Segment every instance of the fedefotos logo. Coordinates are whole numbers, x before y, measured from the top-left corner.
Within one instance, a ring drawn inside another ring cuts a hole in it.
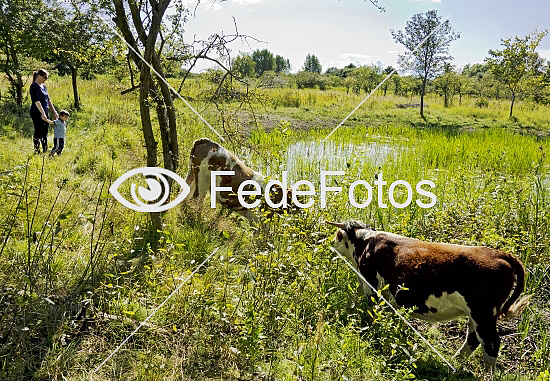
[[[117,179],[111,186],[109,190],[115,199],[128,208],[140,212],[162,212],[174,207],[185,199],[190,191],[189,185],[177,174],[166,169],[154,167],[142,167],[127,172]],[[299,180],[289,189],[287,171],[283,171],[281,180],[270,180],[265,184],[261,184],[254,180],[245,180],[238,186],[237,197],[240,205],[248,209],[258,207],[262,201],[262,195],[269,208],[289,208],[288,199],[283,196],[279,202],[275,202],[270,198],[270,193],[274,187],[291,190],[291,198],[294,206],[300,208],[311,208],[315,203],[315,198],[318,194],[314,184],[307,180]],[[376,192],[369,182],[360,179],[351,183],[348,190],[348,200],[353,207],[361,209],[370,205],[376,195],[378,207],[386,209],[385,194],[390,205],[396,208],[405,208],[411,204],[414,196],[413,187],[405,180],[396,180],[392,182],[386,192],[385,187],[388,183],[383,178],[381,171],[376,177],[373,183],[376,188]],[[333,177],[346,175],[344,171],[321,171],[319,189],[320,209],[327,208],[327,195],[343,192],[343,188],[339,186],[328,186],[329,182],[333,183]],[[420,208],[431,208],[437,203],[437,196],[424,187],[435,188],[435,183],[430,180],[421,180],[415,185],[415,190],[418,196],[415,201]],[[233,192],[233,188],[226,186],[221,186],[221,176],[234,176],[236,171],[212,171],[210,180],[210,208],[216,208],[217,194],[221,192]],[[135,204],[125,199],[119,190],[123,182],[137,175],[141,175],[141,179],[145,178],[146,187],[131,182],[129,192]],[[182,188],[180,194],[170,202],[166,204],[170,191],[168,176]],[[406,199],[402,202],[396,201],[396,190],[400,186],[406,191]],[[363,187],[367,197],[359,201],[356,196],[356,190]],[[428,198],[429,202],[423,202]]]
[[[114,198],[126,207],[139,212],[159,212],[167,210],[182,202],[189,193],[190,189],[187,183],[177,174],[167,169],[155,167],[144,167],[134,169],[125,173],[114,182],[109,189]],[[143,175],[147,184],[147,188],[133,183],[130,184],[130,194],[135,204],[125,199],[119,191],[120,186],[128,179],[137,175]],[[174,199],[168,203],[166,202],[170,193],[170,186],[167,177],[178,183],[181,188],[181,193]]]
[[[277,186],[283,189],[289,189],[287,180],[288,176],[287,171],[282,171],[282,180],[271,180],[264,186],[253,180],[245,180],[239,186],[237,195],[240,205],[246,208],[254,208],[260,205],[262,195],[269,208],[288,208],[288,200],[284,196],[278,203],[272,202],[270,195],[272,188]],[[354,208],[366,208],[372,201],[374,192],[372,186],[366,180],[356,180],[350,184],[348,191],[348,201]],[[315,186],[310,180],[299,180],[291,187],[292,203],[299,208],[311,208],[315,202],[314,196],[318,196]],[[387,192],[389,203],[396,208],[405,208],[411,204],[413,197],[413,187],[405,180],[396,180],[391,183]],[[327,207],[327,196],[330,192],[337,193],[344,191],[341,186],[327,186],[328,177],[345,175],[345,171],[320,171],[320,207],[323,209]],[[418,195],[429,198],[431,202],[425,203],[420,197],[415,200],[417,205],[422,208],[431,208],[436,204],[437,198],[435,194],[421,187],[426,186],[432,189],[436,187],[432,180],[421,180],[416,184],[415,189]],[[232,192],[232,187],[218,186],[217,176],[235,176],[235,171],[212,171],[210,187],[211,193],[211,208],[216,208],[216,193],[221,192]],[[388,208],[384,200],[384,187],[388,183],[383,179],[383,175],[381,171],[376,177],[374,184],[377,188],[377,201],[380,208]],[[397,186],[405,187],[407,196],[405,202],[397,202],[395,195]],[[361,186],[366,190],[367,195],[366,199],[359,202],[355,195],[356,189]],[[254,196],[254,201],[248,203],[244,196]],[[253,189],[243,189],[248,186]],[[299,189],[303,187],[307,189]],[[308,199],[304,202],[300,201]]]

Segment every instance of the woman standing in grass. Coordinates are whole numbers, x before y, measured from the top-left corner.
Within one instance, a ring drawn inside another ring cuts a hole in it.
[[[43,69],[40,69],[33,74],[33,82],[30,87],[31,103],[30,113],[34,128],[33,140],[35,153],[40,153],[40,145],[42,145],[42,150],[45,154],[47,150],[47,137],[49,124],[53,122],[48,117],[48,112],[50,108],[53,113],[54,119],[58,119],[58,115],[49,97],[45,83],[49,75],[47,71]]]

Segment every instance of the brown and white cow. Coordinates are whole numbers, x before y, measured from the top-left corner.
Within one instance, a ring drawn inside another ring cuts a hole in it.
[[[413,316],[432,322],[444,321],[463,316],[469,317],[468,330],[465,342],[455,356],[469,356],[481,343],[485,362],[494,371],[499,350],[500,340],[496,325],[498,317],[510,317],[519,314],[528,304],[530,296],[520,297],[524,289],[525,270],[521,262],[513,256],[502,251],[480,246],[469,246],[423,241],[373,229],[358,221],[347,221],[343,223],[336,223],[325,221],[339,228],[332,244],[333,248],[348,259],[371,285],[377,289],[382,288],[382,283],[389,284],[389,289],[397,305],[416,308]],[[365,293],[370,294],[374,291],[361,279]]]
[[[232,191],[226,191],[216,192],[216,201],[232,210],[236,211],[244,215],[250,220],[254,220],[258,217],[251,210],[242,206],[238,200],[237,193],[240,185],[247,180],[253,180],[259,184],[263,195],[265,190],[266,183],[261,174],[254,171],[247,166],[232,153],[217,143],[207,138],[203,138],[195,141],[190,154],[190,161],[189,170],[186,181],[190,188],[190,192],[188,198],[199,198],[203,200],[206,194],[211,191],[211,177],[212,171],[235,171],[234,175],[225,175],[217,176],[216,182],[216,186],[231,187]],[[280,185],[273,185],[270,190],[270,200],[275,204],[279,204],[282,200],[283,196],[287,198],[287,204],[291,206],[291,193],[288,189],[285,193]],[[243,190],[251,190],[252,187],[247,185]],[[262,208],[268,208],[264,201]],[[249,201],[248,197],[244,198]]]

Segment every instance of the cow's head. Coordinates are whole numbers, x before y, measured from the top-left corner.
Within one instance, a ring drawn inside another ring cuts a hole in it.
[[[338,227],[335,237],[331,244],[334,249],[344,256],[355,265],[357,260],[354,255],[355,243],[357,240],[357,231],[359,230],[366,229],[373,230],[363,223],[363,222],[355,220],[349,220],[341,223],[325,221],[328,224]]]

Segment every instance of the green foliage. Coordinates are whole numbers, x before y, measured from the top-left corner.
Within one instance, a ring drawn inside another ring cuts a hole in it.
[[[284,75],[271,71],[267,71],[263,73],[258,82],[260,87],[269,88],[282,88],[287,86],[288,82]]]
[[[23,93],[24,79],[30,71],[34,71],[38,69],[25,65],[25,57],[36,56],[43,52],[42,35],[49,29],[44,15],[48,13],[43,0],[0,0],[0,50],[4,56],[0,63],[0,69],[6,76],[9,82],[9,92],[17,108],[21,111],[23,102]]]
[[[370,181],[382,169],[385,180],[403,179],[412,184],[424,178],[435,180],[438,202],[434,208],[382,209],[373,204],[364,209],[351,209],[344,194],[332,196],[326,209],[315,206],[294,214],[262,215],[259,223],[251,223],[224,208],[210,209],[207,197],[201,204],[187,201],[165,213],[162,229],[154,232],[146,215],[129,211],[106,192],[111,181],[126,171],[143,165],[145,155],[134,93],[121,96],[117,79],[100,75],[95,80],[82,82],[84,111],[72,113],[68,128],[66,149],[60,157],[50,159],[32,155],[32,141],[21,133],[21,122],[2,114],[0,193],[0,284],[1,319],[0,378],[8,380],[35,378],[89,379],[93,370],[218,246],[220,251],[179,290],[93,378],[138,380],[183,378],[203,380],[281,379],[326,380],[479,379],[485,377],[479,353],[458,366],[458,373],[452,375],[438,357],[376,296],[372,299],[359,294],[357,278],[327,247],[335,231],[321,221],[358,218],[382,229],[422,239],[491,246],[519,255],[530,269],[526,291],[536,296],[518,325],[507,325],[499,358],[499,371],[494,378],[545,379],[550,350],[546,313],[549,300],[550,217],[547,153],[550,149],[548,139],[529,132],[532,125],[540,135],[549,130],[549,108],[527,101],[518,104],[516,123],[501,121],[508,102],[491,98],[489,109],[474,107],[478,98],[465,95],[462,105],[445,108],[437,95],[428,96],[428,122],[421,119],[414,109],[397,109],[394,104],[410,102],[409,96],[375,97],[325,143],[319,142],[362,97],[339,89],[262,88],[256,109],[265,128],[247,129],[244,137],[234,136],[223,144],[254,169],[271,178],[280,178],[281,170],[289,170],[290,182],[304,178],[317,184],[320,169],[344,169],[347,175],[335,179],[346,189],[355,178]],[[465,328],[462,320],[430,327],[411,318],[416,328],[448,359],[462,343]],[[181,103],[176,103],[179,129],[185,140],[180,168],[185,168],[192,140],[204,136],[215,138]],[[198,95],[215,84],[207,76],[193,78],[183,87],[208,120],[214,120],[215,111]],[[49,88],[62,100],[71,94],[69,78],[52,77]],[[238,104],[227,103],[227,110],[244,112]],[[155,233],[160,237],[156,246],[152,244]],[[400,310],[408,319],[410,311]]]
[[[319,89],[323,90],[326,88],[325,79],[319,74],[314,72],[306,71],[301,71],[296,74],[296,82],[298,89],[311,88],[319,87]]]
[[[528,78],[539,74],[542,62],[538,54],[535,50],[549,30],[545,30],[541,32],[534,31],[523,39],[516,36],[513,40],[511,38],[502,40],[503,50],[489,50],[490,57],[485,59],[491,71],[496,78],[507,86],[512,96],[512,102],[510,108],[510,119],[513,115],[514,99],[523,92],[527,83]]]
[[[322,67],[320,63],[318,58],[315,55],[311,54],[307,54],[304,64],[303,71],[320,74],[322,71]]]
[[[275,59],[272,53],[266,49],[261,50],[255,50],[252,54],[252,58],[255,64],[255,68],[256,74],[259,78],[265,71],[275,71],[276,67]]]
[[[444,106],[449,107],[450,103],[454,94],[459,92],[459,88],[461,83],[458,76],[450,65],[445,65],[445,69],[443,74],[438,77],[434,80],[434,86],[437,91],[444,97]]]
[[[275,55],[275,72],[280,73],[287,73],[290,71],[291,67],[290,61],[279,55]]]
[[[378,66],[372,65],[374,66],[368,66],[360,67],[354,70],[352,75],[353,83],[352,88],[354,92],[358,94],[362,90],[368,94],[379,84],[382,79],[381,70]]]
[[[451,42],[459,38],[460,34],[455,32],[448,20],[444,21],[442,25],[419,47],[420,43],[441,23],[441,19],[436,10],[432,10],[425,13],[420,13],[413,15],[412,19],[406,23],[405,31],[398,31],[390,30],[395,41],[404,45],[412,53],[413,58],[411,63],[406,62],[406,56],[401,55],[400,58],[405,67],[409,68],[417,72],[420,77],[425,79],[432,78],[443,70],[443,63],[453,58],[448,53],[449,46]],[[418,46],[418,50],[413,50]]]
[[[325,74],[330,75],[334,75],[341,78],[346,78],[350,76],[353,72],[356,67],[354,64],[349,64],[343,68],[339,69],[335,67],[331,67],[326,70]]]
[[[481,108],[487,108],[489,107],[489,103],[487,99],[485,98],[480,98],[476,101],[475,105],[476,107]]]
[[[448,52],[449,46],[451,42],[459,38],[460,34],[454,31],[448,20],[441,22],[441,18],[434,9],[425,13],[420,13],[413,15],[412,19],[406,23],[405,31],[398,31],[390,30],[395,41],[405,46],[412,56],[400,55],[399,60],[404,67],[415,71],[422,80],[420,115],[424,117],[423,110],[423,104],[427,80],[433,78],[443,70],[443,64],[452,59]],[[412,58],[412,62],[408,61]]]
[[[233,68],[242,78],[251,77],[256,77],[255,67],[256,63],[253,59],[251,55],[247,54],[241,54],[234,59],[233,64]]]

